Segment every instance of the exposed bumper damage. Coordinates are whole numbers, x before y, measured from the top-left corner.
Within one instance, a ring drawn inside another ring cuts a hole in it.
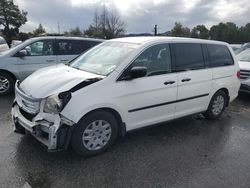
[[[24,133],[28,132],[29,133],[42,143],[47,146],[48,150],[50,151],[62,149],[67,149],[69,145],[71,138],[76,122],[74,122],[61,115],[60,113],[58,114],[45,113],[43,107],[44,109],[45,99],[39,99],[29,96],[22,91],[19,86],[21,84],[17,81],[15,88],[15,92],[16,96],[13,104],[12,111],[12,118],[14,126],[14,131],[20,133]],[[88,79],[78,84],[66,92],[72,93],[82,88],[101,80],[103,78],[91,78],[93,79]]]
[[[24,133],[28,132],[29,133],[42,143],[47,146],[48,150],[66,149],[68,147],[73,129],[75,123],[59,114],[55,114],[45,113],[43,109],[45,101],[44,99],[39,99],[29,96],[22,91],[19,87],[19,82],[17,82],[15,86],[15,94],[16,96],[11,110],[12,118],[14,126],[14,131],[20,133]]]
[[[42,143],[48,147],[48,150],[67,149],[68,146],[72,135],[74,122],[68,120],[61,116],[57,114],[53,115],[52,114],[40,113],[33,115],[26,112],[19,107],[16,102],[15,102],[12,109],[12,117],[14,125],[14,128],[15,132],[22,133],[28,132],[38,140]]]

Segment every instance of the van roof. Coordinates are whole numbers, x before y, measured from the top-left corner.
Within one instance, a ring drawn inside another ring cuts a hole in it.
[[[102,42],[105,40],[103,39],[88,38],[82,37],[75,37],[59,36],[43,36],[39,37],[34,37],[30,39],[32,40],[47,39],[55,39],[68,40],[66,39],[71,40],[81,40],[96,41]]]
[[[128,37],[113,39],[109,41],[129,42],[128,43],[142,44],[150,42],[186,42],[201,43],[216,44],[220,44],[227,45],[227,43],[219,41],[210,40],[196,39],[192,38],[176,37],[168,37],[157,36],[153,37]]]

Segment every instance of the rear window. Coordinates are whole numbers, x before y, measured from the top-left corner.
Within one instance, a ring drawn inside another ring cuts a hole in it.
[[[177,43],[175,44],[174,45],[175,55],[177,70],[185,70],[200,69],[205,67],[201,44],[195,43]]]
[[[234,63],[234,62],[231,55],[229,50],[226,46],[222,45],[207,44],[208,53],[210,61],[210,66],[213,67],[217,67],[229,65],[233,65]]]

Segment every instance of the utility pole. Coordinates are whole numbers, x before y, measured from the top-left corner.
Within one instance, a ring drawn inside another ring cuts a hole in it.
[[[158,28],[157,23],[154,27],[154,35],[157,36],[157,30]]]
[[[60,23],[58,21],[58,34],[60,34]]]

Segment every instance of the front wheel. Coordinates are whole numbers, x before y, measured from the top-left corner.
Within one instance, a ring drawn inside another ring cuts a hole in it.
[[[75,130],[74,131],[72,138],[72,147],[76,153],[77,153],[84,156],[88,156],[95,155],[104,151],[114,144],[118,134],[118,122],[114,116],[110,113],[105,111],[97,111],[95,112],[90,114],[81,120],[79,122],[76,126],[77,126]]]
[[[209,119],[215,119],[221,116],[225,109],[228,97],[224,91],[220,90],[221,91],[216,92],[212,98],[211,100],[208,108],[204,115]]]

